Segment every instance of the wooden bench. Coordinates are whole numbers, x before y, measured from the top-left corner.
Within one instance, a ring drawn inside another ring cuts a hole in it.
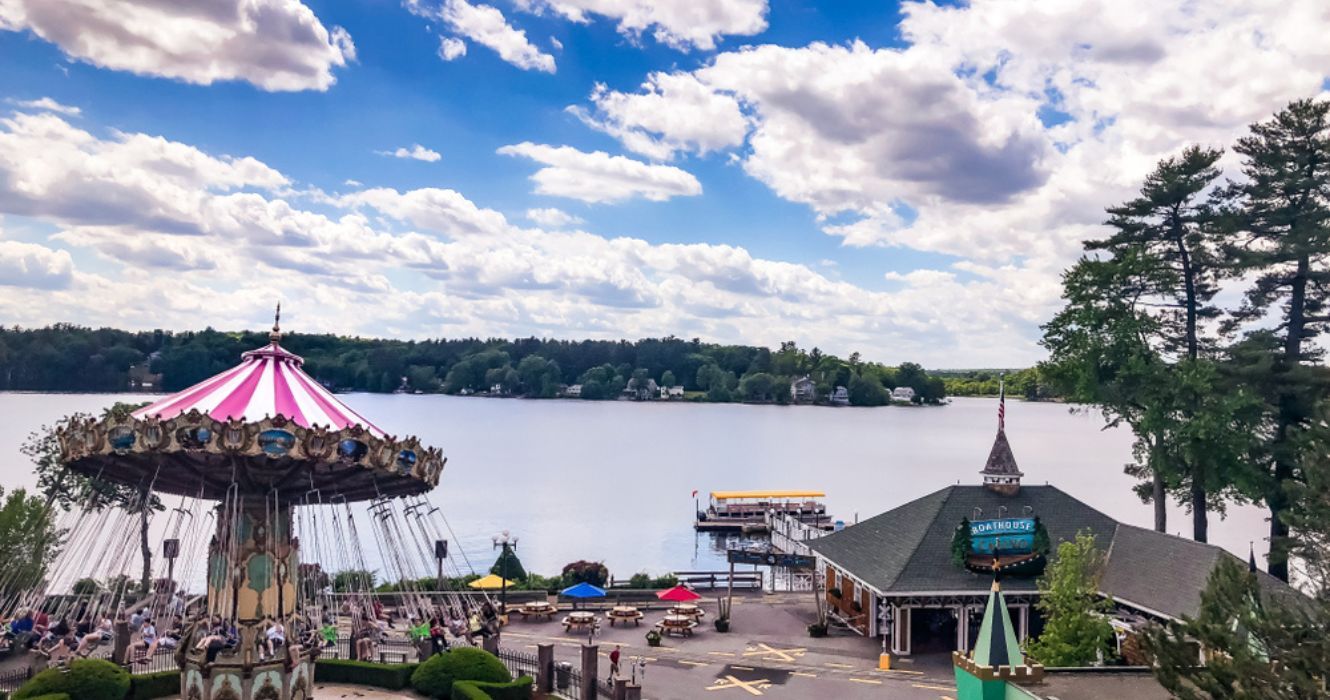
[[[656,631],[663,635],[676,635],[684,637],[691,637],[693,628],[697,626],[697,622],[691,622],[685,626],[667,626],[659,623],[655,627]]]
[[[606,617],[609,621],[612,628],[616,622],[622,622],[626,625],[630,620],[635,625],[639,625],[644,616],[642,612],[638,611],[633,615],[616,614],[612,611],[606,613]]]
[[[404,664],[408,663],[408,652],[396,651],[380,650],[379,655],[380,663],[389,663],[385,660],[389,655],[401,659],[397,663]]]

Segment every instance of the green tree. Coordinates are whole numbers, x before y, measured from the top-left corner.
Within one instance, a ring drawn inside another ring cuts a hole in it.
[[[1106,614],[1113,606],[1098,595],[1103,556],[1096,547],[1094,535],[1082,531],[1073,541],[1062,542],[1044,575],[1039,580],[1040,598],[1036,606],[1045,617],[1045,626],[1039,637],[1029,644],[1029,655],[1047,666],[1082,666],[1091,664],[1110,649],[1113,633]]]
[[[333,590],[339,593],[372,591],[376,585],[376,573],[368,570],[344,570],[333,573],[332,580]]]
[[[1325,633],[1330,621],[1325,599],[1318,601],[1283,599],[1263,593],[1257,572],[1245,570],[1235,558],[1223,555],[1208,579],[1197,617],[1146,628],[1142,647],[1152,659],[1154,672],[1161,685],[1175,697],[1185,700],[1271,699],[1280,700],[1324,698],[1330,659],[1330,644]],[[1207,650],[1205,664],[1197,664],[1197,648]]]
[[[23,489],[15,489],[6,496],[3,487],[0,487],[0,560],[4,562],[5,574],[0,577],[0,600],[37,586],[42,580],[50,563],[54,560],[61,546],[64,534],[55,527],[47,501],[37,496],[31,496]]]
[[[861,372],[852,375],[849,380],[849,384],[847,388],[850,404],[856,406],[883,406],[890,402],[890,394],[873,372]]]
[[[666,387],[675,386],[678,384],[675,374],[670,370],[665,370],[661,376],[661,385]]]
[[[1313,342],[1330,324],[1326,303],[1330,302],[1330,113],[1330,101],[1301,100],[1292,103],[1270,120],[1252,125],[1250,135],[1239,140],[1234,150],[1243,157],[1243,180],[1230,188],[1230,220],[1241,240],[1227,249],[1236,270],[1256,277],[1242,308],[1233,314],[1233,324],[1253,324],[1252,336],[1269,336],[1273,361],[1266,364],[1271,376],[1261,383],[1273,390],[1268,399],[1274,424],[1267,437],[1266,463],[1269,479],[1264,499],[1270,512],[1269,573],[1287,581],[1289,553],[1293,546],[1285,513],[1291,508],[1290,485],[1303,480],[1303,463],[1309,457],[1301,452],[1298,433],[1306,427],[1325,392],[1324,384],[1307,380],[1307,368],[1319,364],[1324,352]],[[1272,316],[1277,322],[1272,331],[1269,327]]]
[[[144,592],[150,590],[152,551],[149,536],[150,517],[152,512],[164,510],[164,506],[158,497],[150,491],[150,483],[125,484],[89,477],[69,470],[61,460],[57,430],[62,426],[91,418],[86,414],[73,414],[57,422],[56,426],[46,426],[30,434],[19,450],[32,461],[37,478],[37,488],[45,500],[48,508],[57,507],[67,511],[75,507],[86,507],[95,511],[107,507],[119,508],[127,512],[139,515],[139,539],[142,567],[139,585]],[[102,418],[124,418],[135,409],[147,404],[132,404],[117,402],[103,412]]]
[[[768,373],[758,372],[744,375],[739,384],[739,393],[745,400],[754,401],[773,401],[776,397],[776,393],[780,388],[775,377]]]
[[[512,547],[507,547],[502,550],[489,572],[512,581],[523,582],[527,579],[527,573]]]

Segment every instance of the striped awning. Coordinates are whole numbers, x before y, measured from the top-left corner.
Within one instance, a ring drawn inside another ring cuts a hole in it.
[[[140,420],[150,416],[166,420],[195,409],[217,420],[239,419],[256,423],[266,417],[282,416],[298,425],[308,428],[319,426],[341,429],[358,425],[377,437],[384,437],[383,431],[342,403],[302,369],[303,358],[282,349],[275,334],[269,345],[243,354],[239,365],[184,390],[161,399],[134,412],[133,417]]]

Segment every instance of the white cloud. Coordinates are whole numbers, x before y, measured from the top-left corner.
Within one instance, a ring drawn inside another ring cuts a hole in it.
[[[600,151],[587,153],[568,146],[553,146],[524,142],[499,148],[497,153],[529,158],[544,165],[531,178],[536,184],[537,193],[596,203],[617,202],[639,197],[654,201],[664,201],[676,196],[690,196],[702,194],[701,184],[693,175],[673,166],[648,164],[622,156],[613,156]]]
[[[355,60],[355,48],[349,34],[340,27],[326,28],[306,5],[297,0],[181,0],[174,2],[133,2],[129,0],[6,0],[0,4],[0,30],[29,31],[57,45],[67,56],[100,67],[208,85],[218,81],[245,80],[267,91],[327,90],[335,81],[333,70]]]
[[[555,73],[556,65],[553,56],[542,51],[529,41],[525,32],[512,26],[500,10],[490,5],[472,3],[467,0],[404,0],[405,7],[414,14],[441,22],[451,31],[495,51],[504,61],[523,69]],[[465,54],[465,45],[459,53],[455,45],[450,46],[446,38],[441,40],[440,54],[446,61]]]
[[[467,51],[466,43],[460,39],[453,37],[441,36],[438,54],[443,61],[451,61],[466,55]]]
[[[410,148],[402,147],[389,151],[376,151],[377,154],[403,159],[411,159],[429,162],[438,162],[441,158],[441,154],[418,144],[413,144]]]
[[[616,137],[630,150],[658,160],[667,160],[680,150],[702,153],[742,144],[749,127],[749,119],[744,115],[739,103],[732,95],[714,90],[689,73],[652,73],[642,85],[640,93],[626,93],[608,90],[603,84],[596,85],[591,97],[595,109],[593,113],[579,107],[569,107],[570,111],[592,127]]]
[[[69,116],[77,116],[81,114],[81,108],[74,106],[70,106],[62,104],[49,97],[42,97],[35,100],[8,100],[12,103],[20,107],[35,110],[39,110],[55,112]]]
[[[533,208],[525,211],[525,217],[537,225],[548,228],[557,229],[584,223],[584,220],[557,208]]]
[[[73,273],[73,264],[70,254],[64,250],[57,250],[36,244],[10,240],[0,240],[0,285],[41,290],[61,289],[69,286]]]
[[[754,36],[766,30],[767,0],[519,0],[518,5],[537,12],[551,11],[578,23],[590,21],[589,15],[598,15],[617,21],[619,32],[635,40],[648,31],[657,41],[681,50],[693,48],[711,50],[722,37],[727,35]]]

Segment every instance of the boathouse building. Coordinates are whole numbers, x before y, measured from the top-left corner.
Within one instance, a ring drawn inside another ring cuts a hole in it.
[[[1082,531],[1094,534],[1098,550],[1107,554],[1099,591],[1114,601],[1118,627],[1125,630],[1146,620],[1165,620],[1199,613],[1200,592],[1220,558],[1233,556],[1221,548],[1118,522],[1052,485],[1024,485],[1000,417],[999,428],[979,485],[951,485],[838,531],[806,542],[817,558],[832,616],[865,636],[882,637],[895,655],[972,650],[994,579],[992,569],[978,570],[956,554],[958,533],[974,521],[1034,520],[1047,555]],[[1033,605],[1038,600],[1037,571],[1030,571],[1031,562],[1043,569],[1037,553],[1000,576],[1016,633],[1022,643],[1042,629],[1042,618]],[[1287,585],[1262,572],[1262,587],[1289,592]]]

